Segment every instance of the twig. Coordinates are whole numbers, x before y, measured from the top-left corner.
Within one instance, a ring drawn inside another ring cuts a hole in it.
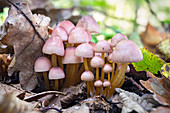
[[[59,109],[54,107],[43,107],[38,110],[42,111],[49,110],[49,109],[53,109],[59,112],[60,113],[62,113],[62,110]]]
[[[126,79],[129,80],[142,91],[145,89],[135,81],[134,81],[132,77],[129,77],[125,76]]]
[[[29,97],[25,98],[24,101],[30,102],[38,99],[50,94],[55,94],[62,95],[66,95],[66,93],[58,92],[60,91],[48,91],[40,93],[39,93]]]

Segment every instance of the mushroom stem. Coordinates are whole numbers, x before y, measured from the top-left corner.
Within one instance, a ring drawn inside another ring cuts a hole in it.
[[[110,82],[111,81],[110,76],[110,72],[108,72],[108,81]]]
[[[99,80],[99,68],[97,66],[96,71],[96,80]]]
[[[118,73],[118,68],[119,64],[117,64],[116,72],[115,73],[111,78],[111,82],[113,82],[113,81],[116,77],[116,76]]]
[[[63,67],[62,60],[62,56],[58,56],[58,64],[61,69],[62,67],[62,71],[64,68]],[[59,82],[60,89],[61,88],[63,87],[63,79],[60,79]]]
[[[85,69],[85,71],[89,71],[89,68],[87,62],[87,58],[83,58],[84,62],[83,62]],[[90,87],[90,82],[87,81],[87,97],[90,97],[90,89],[91,85]]]
[[[106,97],[108,93],[108,87],[106,87],[104,91],[103,90],[102,95]]]
[[[50,87],[48,77],[47,72],[43,72],[43,75],[46,87],[47,90],[50,90]]]
[[[79,64],[77,64],[79,63],[75,64],[75,67],[73,76],[71,81],[73,82],[73,85],[78,85],[76,83],[77,75]]]
[[[76,79],[77,77],[75,84],[78,84],[81,80],[81,74],[85,71],[84,66],[85,65],[81,65],[81,66],[76,76],[77,76]]]
[[[113,67],[111,78],[115,77],[114,76],[115,67],[115,63],[113,61],[112,64],[112,69]],[[112,82],[112,79],[111,80]]]
[[[83,58],[84,61],[83,65],[84,63],[85,71],[89,71],[89,68],[87,62],[87,58]]]
[[[87,98],[91,97],[90,96],[90,83],[91,82],[87,81]]]
[[[114,89],[121,84],[121,82],[124,78],[127,67],[128,64],[126,63],[122,64],[121,63],[121,68],[117,75],[114,76],[116,76],[112,83],[111,84],[111,88],[109,93],[107,97],[108,98],[110,98],[114,92],[115,90]]]
[[[56,54],[52,54],[51,60],[52,64],[52,66],[57,66],[57,55]]]
[[[52,54],[52,59],[51,57],[52,65],[53,66],[55,66],[56,68],[57,64],[57,55],[56,54]],[[58,81],[58,79],[55,80],[55,85],[54,90],[58,90],[59,88],[58,84],[59,86]]]
[[[118,88],[122,86],[125,80],[125,75],[124,77],[119,85],[117,86]]]
[[[101,81],[104,82],[104,73],[102,68],[101,73]],[[102,53],[102,58],[105,64],[105,53]]]
[[[67,71],[66,76],[67,74],[65,81],[64,87],[68,87],[74,85],[73,81],[72,83],[72,78],[76,77],[74,76],[75,68],[75,64],[67,64]]]

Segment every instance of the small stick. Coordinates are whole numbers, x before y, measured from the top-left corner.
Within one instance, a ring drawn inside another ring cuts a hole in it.
[[[125,76],[126,79],[129,80],[135,85],[142,91],[145,89],[139,84],[135,81],[134,81],[132,77],[129,77]]]

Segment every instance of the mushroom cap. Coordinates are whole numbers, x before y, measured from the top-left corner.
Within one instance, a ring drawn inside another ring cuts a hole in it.
[[[110,43],[111,47],[115,47],[119,42],[123,40],[127,40],[128,39],[125,35],[121,33],[117,33],[115,36],[113,36]]]
[[[113,69],[111,65],[109,64],[105,64],[103,68],[103,72],[107,73],[112,72]]]
[[[71,29],[75,27],[75,26],[71,21],[65,20],[66,21],[62,21],[57,25],[63,27],[66,31],[68,35],[70,33]]]
[[[82,43],[84,44],[81,44],[78,46],[77,47],[75,50],[75,56],[87,58],[92,58],[94,56],[94,52],[93,48],[90,44],[86,43]]]
[[[85,15],[87,16],[82,16],[82,17],[78,22],[76,26],[81,27],[82,27],[87,30],[91,33],[100,33],[100,28],[98,24],[95,19],[91,16],[89,15]]]
[[[49,79],[52,80],[57,79],[61,79],[65,78],[65,75],[63,71],[60,67],[52,67],[49,72]]]
[[[143,58],[143,56],[141,50],[139,48],[133,41],[129,40],[123,40],[119,42],[116,46],[113,52],[111,57],[111,61],[117,63],[127,63],[138,62],[142,60]]]
[[[83,62],[83,58],[82,57],[78,57],[74,55],[75,53],[75,49],[77,48],[73,47],[69,47],[67,48],[66,48],[64,57],[62,59],[62,63],[65,64],[69,64],[82,63]]]
[[[96,44],[93,42],[89,42],[90,45],[94,48]]]
[[[125,73],[129,73],[130,71],[130,67],[128,65]],[[118,69],[119,71],[121,67],[121,63],[118,67]]]
[[[52,65],[51,64],[50,60],[48,58],[44,57],[39,57],[35,62],[34,68],[35,72],[44,72],[49,71]]]
[[[103,84],[101,80],[98,80],[94,82],[94,86],[97,87],[102,87]]]
[[[107,58],[107,61],[111,61],[111,59],[112,53],[110,53]]]
[[[104,62],[102,58],[99,56],[95,56],[91,59],[90,63],[91,67],[95,68],[99,67],[103,67],[104,66]]]
[[[85,43],[89,42],[89,37],[86,31],[81,27],[76,27],[74,28],[70,31],[68,39],[68,43]]]
[[[63,41],[67,41],[68,37],[66,30],[62,27],[60,26],[56,26],[53,31],[51,37],[53,37],[57,36],[63,40]]]
[[[87,32],[89,41],[89,43],[92,39],[91,33],[87,30],[84,30]]]
[[[108,81],[104,81],[103,86],[104,87],[110,87],[111,85],[112,84]]]
[[[65,55],[64,54],[64,48],[63,41],[58,37],[52,37],[48,39],[45,43],[42,49],[42,52],[46,54],[51,54],[49,55],[54,54],[61,56]]]
[[[111,52],[111,47],[109,43],[105,40],[103,40],[99,41],[96,45],[94,49],[95,51],[96,52],[103,53],[107,52]]]
[[[93,81],[94,79],[94,74],[90,71],[86,71],[82,73],[81,78],[82,81]]]

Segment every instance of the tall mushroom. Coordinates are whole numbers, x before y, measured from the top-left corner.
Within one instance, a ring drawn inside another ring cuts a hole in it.
[[[110,44],[113,49],[114,49],[119,42],[123,40],[128,40],[128,39],[125,35],[121,33],[118,33],[112,37]],[[112,62],[112,66],[113,68],[111,77],[111,81],[113,81],[114,77],[113,78],[115,69],[115,64],[116,63]]]
[[[42,49],[43,53],[52,55],[51,59],[52,63],[52,66],[57,66],[57,55],[62,56],[64,55],[64,47],[62,39],[61,39],[58,37],[52,37],[48,39],[44,45]],[[58,84],[58,80],[55,80],[56,83],[54,84]],[[55,86],[57,87],[59,86]],[[58,88],[54,88],[56,89]]]
[[[43,74],[44,79],[47,91],[48,90],[50,90],[49,82],[48,78],[47,71],[49,71],[51,67],[51,63],[49,59],[45,57],[39,57],[35,62],[34,68],[35,72],[42,72]]]
[[[108,96],[106,97],[109,98],[110,98],[114,92],[114,89],[120,84],[123,79],[124,78],[128,63],[137,62],[141,61],[143,58],[142,52],[141,51],[138,47],[133,41],[129,40],[123,40],[119,42],[116,46],[112,54],[111,59],[112,61],[117,63],[121,63],[121,68],[116,76],[116,78],[112,81],[111,85],[111,89]]]
[[[83,62],[83,58],[81,57],[75,56],[75,49],[77,48],[73,47],[68,47],[67,49],[66,47],[64,58],[63,56],[62,62],[63,64],[67,64],[66,71],[66,77],[64,85],[64,87],[69,87],[70,85],[74,85],[75,79],[79,79],[81,78],[76,78],[75,71],[75,67],[76,67],[75,65]],[[71,81],[73,82],[70,82]]]

